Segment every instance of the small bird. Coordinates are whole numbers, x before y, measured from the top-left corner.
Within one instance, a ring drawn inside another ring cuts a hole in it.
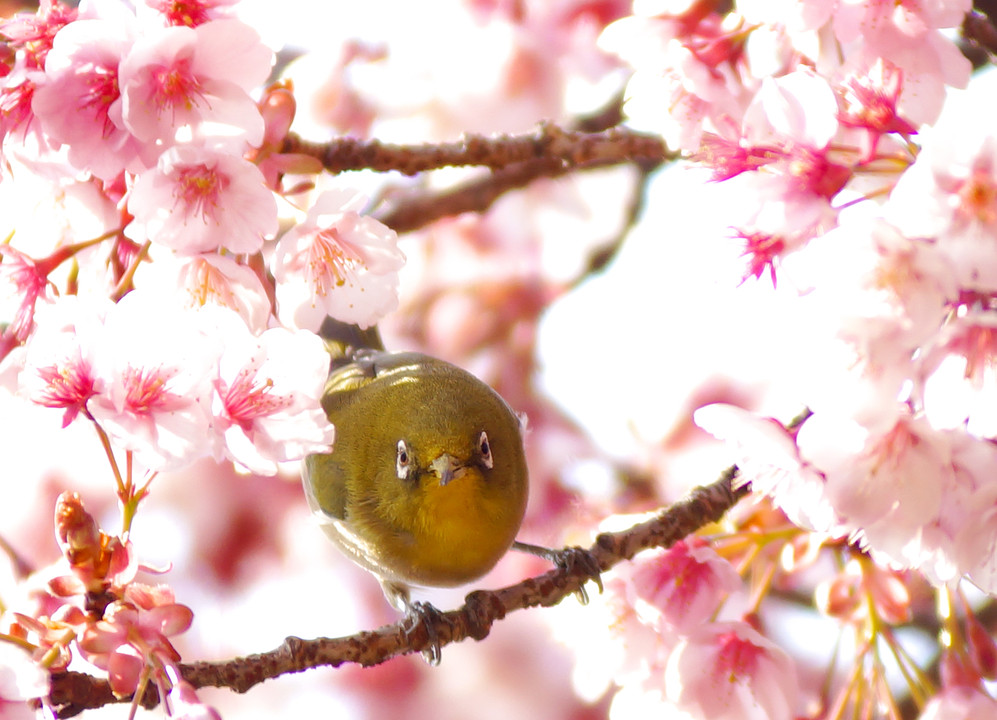
[[[326,533],[350,558],[379,578],[388,601],[397,609],[411,612],[410,586],[448,587],[466,584],[486,574],[513,545],[525,513],[528,493],[528,472],[523,443],[523,423],[497,393],[473,375],[449,363],[424,354],[365,349],[354,352],[350,361],[331,372],[321,404],[337,431],[330,453],[310,455],[304,462],[303,483],[313,512],[319,517]]]

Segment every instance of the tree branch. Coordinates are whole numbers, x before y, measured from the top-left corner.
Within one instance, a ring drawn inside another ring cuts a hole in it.
[[[581,170],[630,163],[636,164],[645,177],[660,164],[678,158],[679,154],[668,151],[657,136],[644,135],[620,128],[615,128],[604,132],[594,133],[563,133],[565,138],[573,138],[579,143],[570,150],[503,166],[482,177],[433,194],[402,200],[386,210],[376,214],[379,220],[399,233],[410,232],[444,217],[450,217],[466,212],[483,212],[505,192],[523,187],[540,178],[556,178]]]
[[[545,122],[535,132],[524,135],[501,135],[493,137],[470,135],[455,143],[413,145],[393,145],[374,140],[338,138],[324,144],[310,143],[290,134],[281,152],[306,154],[320,160],[327,171],[334,172],[365,169],[398,171],[408,175],[449,166],[482,166],[492,170],[488,175],[433,194],[404,199],[377,214],[376,218],[399,233],[413,231],[441,218],[455,216],[465,212],[483,212],[505,192],[524,187],[541,177],[556,178],[584,168],[605,167],[626,163],[637,163],[645,174],[662,163],[679,158],[679,154],[668,150],[658,136],[615,127],[596,132],[569,131]]]
[[[349,662],[371,667],[397,656],[423,651],[431,645],[427,623],[421,623],[412,628],[404,621],[347,637],[306,640],[289,636],[280,647],[270,651],[225,661],[188,663],[181,666],[183,677],[196,688],[208,686],[227,687],[241,693],[266,680],[320,666],[338,666]],[[602,573],[646,549],[669,546],[707,524],[717,521],[750,490],[746,487],[733,488],[733,481],[737,474],[737,467],[730,467],[715,483],[694,489],[687,497],[664,509],[652,519],[620,532],[599,534],[588,551]],[[491,591],[475,591],[466,596],[464,606],[430,620],[440,646],[470,638],[481,640],[487,636],[493,624],[513,611],[533,607],[551,607],[569,595],[580,591],[591,577],[583,568],[556,568],[548,572],[502,589]],[[87,709],[132,699],[114,697],[106,681],[83,673],[64,672],[53,674],[49,700],[60,717],[69,717]],[[140,701],[143,706],[151,708],[160,702],[156,689],[150,686]]]
[[[346,137],[336,138],[326,143],[312,143],[290,133],[284,142],[280,153],[303,154],[318,159],[326,170],[333,173],[366,169],[384,172],[393,170],[409,176],[449,166],[480,166],[498,170],[511,166],[542,160],[575,167],[601,162],[619,163],[641,159],[661,162],[678,156],[666,149],[660,136],[641,133],[622,127],[615,127],[599,132],[568,131],[550,123],[541,123],[535,132],[521,135],[490,135],[466,134],[457,142],[410,145],[398,145]]]
[[[964,18],[961,28],[961,33],[963,38],[972,42],[978,47],[983,49],[989,55],[997,54],[997,30],[989,16],[970,11]]]

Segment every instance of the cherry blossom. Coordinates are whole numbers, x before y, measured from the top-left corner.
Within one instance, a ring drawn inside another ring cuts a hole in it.
[[[224,18],[229,16],[233,6],[237,4],[238,0],[144,0],[144,5],[160,14],[169,26],[179,26],[196,27],[211,20]]]
[[[992,97],[983,95],[972,104],[953,102],[935,126],[935,130],[925,141],[916,161],[898,182],[884,211],[889,219],[909,237],[933,238],[941,253],[952,266],[960,288],[988,293],[997,290],[997,274],[993,269],[993,245],[997,229],[997,136],[986,118],[997,106]]]
[[[621,57],[635,68],[635,72],[628,83],[624,107],[631,124],[638,128],[660,132],[669,146],[692,151],[698,149],[703,132],[726,134],[739,124],[754,88],[743,62],[743,37],[740,27],[724,25],[723,20],[717,13],[703,11],[704,5],[695,3],[681,13],[627,17],[610,24],[599,38],[600,47]]]
[[[741,477],[752,484],[752,489],[770,496],[778,507],[797,525],[821,532],[834,534],[840,532],[840,521],[826,494],[824,474],[817,467],[809,463],[801,456],[793,435],[780,423],[771,418],[763,418],[741,408],[723,404],[713,404],[697,409],[694,416],[697,425],[718,438],[733,444]]]
[[[257,271],[229,256],[207,253],[192,255],[178,255],[170,251],[156,252],[154,262],[140,268],[137,281],[143,289],[165,296],[175,297],[181,306],[195,310],[203,308],[224,308],[236,312],[255,335],[261,333],[267,328],[271,315],[271,307],[264,284]]]
[[[927,2],[903,0],[894,3],[874,2],[861,3],[853,2],[840,2],[835,11],[835,30],[840,40],[847,42],[861,36],[874,35],[891,26],[908,37],[916,38],[933,29],[957,26],[971,6],[970,0],[931,0]]]
[[[87,301],[71,296],[60,299],[43,314],[44,321],[32,335],[27,347],[24,367],[19,376],[19,388],[32,401],[44,406],[58,409],[63,412],[63,428],[72,422],[80,412],[87,412],[88,401],[103,389],[103,383],[95,375],[94,358],[99,347],[103,322],[112,305],[109,301]]]
[[[57,0],[40,0],[36,14],[20,13],[0,22],[0,30],[7,40],[11,48],[23,54],[23,60],[28,68],[38,69],[44,68],[47,55],[53,44],[54,37],[63,27],[77,19],[77,8],[65,5]]]
[[[669,657],[665,677],[665,696],[680,710],[697,717],[706,717],[716,720],[745,720],[755,718],[769,720],[790,720],[795,717],[798,690],[794,665],[786,653],[742,621],[703,624],[680,640]]]
[[[613,573],[604,579],[605,591],[592,599],[592,610],[600,619],[599,623],[584,623],[579,608],[555,618],[555,632],[560,639],[575,651],[573,682],[578,693],[590,701],[597,700],[612,684],[639,696],[661,690],[661,677],[669,653],[677,638],[674,634],[653,628],[639,617],[630,599],[633,594],[632,582]],[[621,698],[621,706],[628,704],[626,698]]]
[[[397,247],[397,234],[379,222],[358,212],[363,203],[362,197],[343,191],[327,191],[316,198],[306,218],[282,237],[275,248],[270,267],[276,280],[277,314],[284,325],[316,331],[327,314],[346,323],[355,323],[366,329],[397,306],[398,271],[404,263],[405,257]]]
[[[0,22],[0,31],[6,39],[8,50],[14,52],[14,65],[6,70],[0,84],[0,145],[5,153],[33,157],[45,154],[55,144],[43,136],[38,122],[32,110],[33,95],[38,84],[44,82],[44,66],[55,36],[61,28],[75,20],[78,11],[53,0],[42,0],[35,14],[21,13]]]
[[[188,254],[206,252],[224,248],[236,253],[252,253],[260,249],[265,236],[273,236],[277,230],[277,204],[264,182],[264,177],[257,167],[240,157],[218,149],[192,145],[174,146],[161,155],[155,167],[137,176],[129,194],[128,207],[135,219],[126,229],[126,234],[138,242],[148,240]]]
[[[871,431],[817,414],[802,427],[799,436],[801,452],[826,472],[828,496],[847,524],[855,529],[872,551],[883,556],[899,567],[916,567],[936,582],[949,582],[961,574],[979,572],[981,584],[989,586],[993,580],[981,571],[990,549],[989,513],[982,514],[970,508],[989,507],[980,495],[990,495],[986,469],[997,457],[995,447],[957,431],[935,430],[922,418],[899,412],[894,424]],[[834,451],[828,433],[838,433],[837,438],[849,438]],[[977,528],[971,541],[964,533],[971,523]]]
[[[866,74],[852,73],[842,81],[840,86],[844,107],[838,118],[842,125],[859,129],[865,133],[862,160],[873,160],[880,141],[885,134],[896,133],[905,136],[916,134],[916,127],[900,116],[898,104],[903,84],[903,72],[887,59],[878,58]]]
[[[208,323],[199,313],[160,303],[135,291],[116,304],[106,318],[99,350],[95,353],[94,372],[104,390],[87,404],[91,414],[121,448],[133,451],[147,468],[155,470],[187,464],[210,451],[210,405],[212,373],[221,348]]]
[[[32,104],[37,82],[42,76],[40,71],[26,71],[22,67],[10,73],[0,81],[0,109],[3,113],[0,117],[0,146],[6,154],[16,153],[32,141],[45,143],[38,122],[32,110]]]
[[[175,603],[172,591],[164,587],[150,588],[134,585],[126,590],[124,599],[113,602],[104,612],[103,619],[85,631],[79,645],[87,660],[108,672],[111,688],[116,694],[125,695],[133,693],[137,687],[143,670],[148,667],[173,666],[180,660],[180,655],[167,638],[187,631],[194,616],[186,606]]]
[[[19,341],[25,340],[33,327],[36,305],[40,299],[51,303],[53,296],[52,287],[47,275],[52,266],[46,263],[38,263],[10,246],[1,246],[0,251],[0,287],[3,298],[0,303],[14,306],[5,314],[12,319],[5,332],[12,335]]]
[[[731,592],[741,588],[741,579],[732,566],[713,551],[704,540],[693,537],[688,541],[680,541],[668,549],[643,558],[638,562],[630,575],[631,602],[642,620],[653,627],[667,627],[679,632],[686,632],[708,620]]]
[[[119,64],[134,42],[135,30],[126,18],[82,19],[68,24],[57,33],[45,64],[45,79],[39,82],[32,99],[32,108],[47,136],[69,146],[68,157],[76,169],[92,173],[102,179],[111,180],[123,170],[138,171],[152,164],[158,152],[136,138],[122,122],[119,80]]]
[[[212,133],[258,145],[263,139],[263,120],[248,91],[266,79],[272,63],[272,51],[262,44],[256,31],[239,20],[211,20],[196,27],[173,26],[140,35],[120,64],[118,81],[122,100],[122,122],[142,142],[162,141],[168,146],[177,139],[177,132],[183,128],[199,137],[210,125]]]
[[[222,444],[217,454],[231,459],[252,472],[271,475],[277,472],[277,463],[301,459],[309,453],[326,452],[333,442],[333,431],[319,402],[328,373],[329,357],[323,343],[317,336],[305,331],[292,332],[281,328],[268,329],[258,337],[253,337],[238,319],[218,318],[225,348],[218,362],[218,375],[214,382],[213,426]]]
[[[991,308],[975,304],[969,307],[960,306],[951,314],[930,343],[925,345],[916,367],[914,393],[932,425],[939,428],[963,429],[973,436],[994,439],[997,435],[997,417],[994,413],[997,388],[997,321]]]

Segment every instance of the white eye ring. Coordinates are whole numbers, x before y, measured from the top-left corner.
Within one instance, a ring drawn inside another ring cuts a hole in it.
[[[482,458],[482,462],[487,469],[491,469],[493,466],[493,460],[490,443],[486,432],[482,431],[479,437],[479,451]]]
[[[396,464],[396,474],[398,478],[403,480],[407,479],[411,460],[411,455],[405,440],[399,440],[397,445]]]

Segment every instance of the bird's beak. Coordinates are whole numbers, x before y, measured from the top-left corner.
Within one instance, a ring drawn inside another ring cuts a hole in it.
[[[439,486],[446,486],[450,481],[460,477],[466,469],[462,463],[448,453],[444,453],[433,461],[430,465],[439,478]]]

